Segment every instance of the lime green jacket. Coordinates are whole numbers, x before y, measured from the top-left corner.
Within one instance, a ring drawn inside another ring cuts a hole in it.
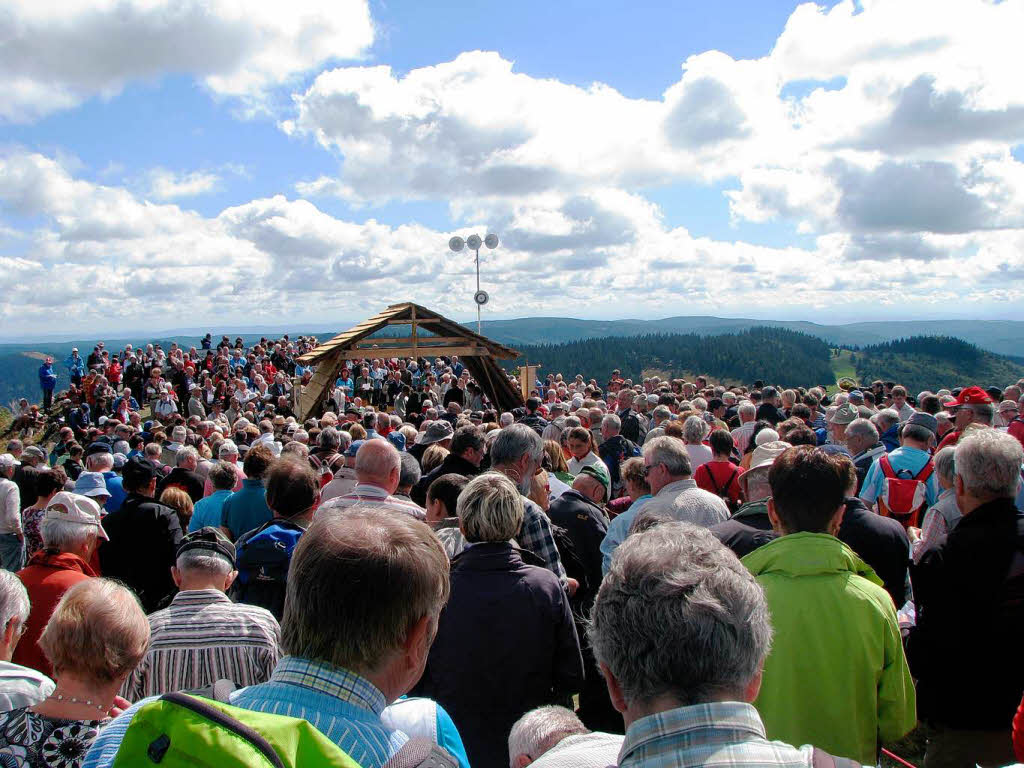
[[[748,554],[742,561],[765,590],[775,632],[772,649],[766,661],[759,695],[754,703],[763,720],[768,737],[795,745],[811,744],[830,753],[874,766],[879,743],[900,738],[917,725],[915,691],[902,646],[895,608],[876,573],[842,542],[827,534],[800,533],[783,536]]]

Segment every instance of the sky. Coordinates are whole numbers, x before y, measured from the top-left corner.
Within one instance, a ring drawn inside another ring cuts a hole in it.
[[[486,317],[563,316],[606,319],[701,315],[843,322],[886,319],[1024,319],[1024,45],[1024,0],[868,0],[802,4],[759,0],[441,2],[402,0],[0,0],[0,336],[254,326],[338,327],[408,299],[462,320],[475,317],[473,256],[447,250],[452,235],[497,233],[499,246],[480,253]]]

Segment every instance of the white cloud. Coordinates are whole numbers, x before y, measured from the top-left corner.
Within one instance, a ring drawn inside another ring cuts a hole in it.
[[[220,177],[212,173],[198,171],[180,174],[164,168],[158,168],[151,171],[148,176],[150,196],[161,201],[187,197],[193,197],[207,193],[214,190],[220,182]]]
[[[95,95],[112,96],[133,80],[152,80],[168,74],[188,74],[202,81],[213,93],[258,101],[265,90],[330,61],[361,58],[375,38],[367,0],[293,0],[287,4],[270,0],[66,0],[59,2],[8,0],[0,16],[0,120],[28,122],[60,109],[69,108]]]

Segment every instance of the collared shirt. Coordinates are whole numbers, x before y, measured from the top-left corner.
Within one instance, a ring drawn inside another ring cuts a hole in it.
[[[332,499],[320,506],[319,510],[342,510],[356,506],[373,508],[390,509],[396,511],[405,512],[420,520],[425,520],[425,510],[420,507],[410,500],[405,500],[389,494],[386,489],[366,483],[357,483],[350,493]]]
[[[253,685],[269,679],[280,657],[281,631],[277,621],[269,611],[256,606],[234,603],[221,591],[214,589],[179,591],[168,608],[149,615],[151,638],[148,653],[122,686],[123,695],[131,701],[177,690],[202,688],[222,679],[230,680],[239,686]]]
[[[37,670],[7,661],[0,660],[0,713],[32,706],[44,700],[53,692],[55,685],[51,679]]]
[[[523,496],[524,512],[522,524],[516,539],[521,547],[532,552],[543,560],[546,567],[558,576],[564,587],[567,583],[567,576],[560,558],[552,533],[550,520],[544,511],[535,502]]]
[[[531,763],[536,768],[603,768],[617,765],[617,758],[623,742],[623,736],[599,732],[590,732],[566,737]]]
[[[693,523],[700,526],[707,527],[725,521],[730,515],[728,507],[722,499],[714,494],[699,488],[692,477],[672,482],[662,487],[646,505],[647,510],[665,513],[676,520]]]
[[[342,749],[363,768],[381,768],[409,739],[402,731],[389,728],[382,722],[381,715],[387,703],[384,694],[366,679],[352,672],[326,663],[289,656],[281,659],[268,682],[236,691],[231,697],[231,704],[250,710],[305,719]],[[104,729],[82,763],[82,768],[110,768],[133,716],[140,707],[154,699],[147,699],[137,703]]]
[[[748,704],[737,702],[716,702],[677,708],[638,719],[629,726],[619,757],[619,767],[642,766],[646,768],[682,768],[703,766],[711,764],[725,768],[744,766],[799,768],[811,766],[813,751],[811,746],[796,748],[782,742],[766,740],[764,728],[756,709]]]

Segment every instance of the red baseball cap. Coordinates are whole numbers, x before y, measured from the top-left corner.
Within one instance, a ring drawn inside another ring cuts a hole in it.
[[[953,401],[945,403],[948,406],[955,406],[977,404],[990,404],[993,402],[991,397],[980,386],[970,386],[961,391],[960,395]]]

